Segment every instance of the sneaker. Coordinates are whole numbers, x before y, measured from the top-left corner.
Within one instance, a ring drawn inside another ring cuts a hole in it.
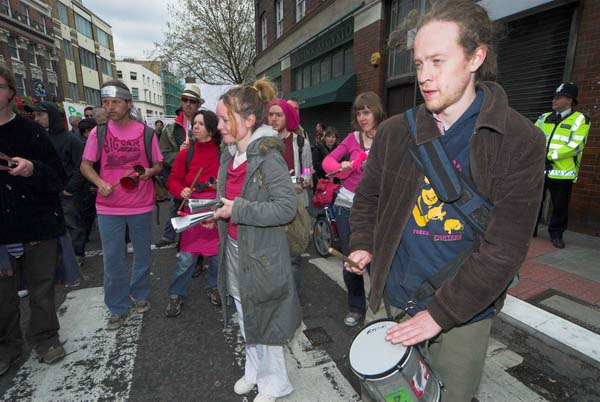
[[[234,392],[239,395],[243,395],[248,393],[253,390],[256,384],[252,384],[247,382],[245,378],[245,375],[238,380],[236,382],[234,386]]]
[[[112,314],[109,319],[108,323],[106,327],[107,330],[115,330],[119,328],[124,324],[127,317],[128,313],[124,313],[122,314]]]
[[[208,296],[212,305],[216,306],[220,306],[222,305],[221,300],[221,298],[217,288],[213,288],[208,291]]]
[[[134,252],[134,248],[132,243],[127,243],[127,252],[128,254],[132,254]]]
[[[53,364],[63,359],[66,354],[64,349],[62,345],[52,346],[40,357],[41,362],[48,364]]]
[[[169,302],[166,309],[165,314],[168,317],[175,317],[179,315],[180,314],[183,303],[182,299],[177,295],[170,295],[169,298]]]
[[[563,240],[559,238],[555,238],[551,239],[551,242],[555,248],[557,248],[561,249],[565,248],[565,244]]]
[[[132,308],[136,313],[141,314],[145,313],[146,312],[150,309],[150,304],[148,301],[144,300],[136,301],[137,300],[132,300]]]
[[[259,392],[253,401],[256,402],[275,402],[277,398],[274,396],[269,395],[265,394]]]
[[[160,248],[165,247],[174,243],[176,242],[174,241],[173,241],[161,238],[158,242],[155,243],[155,248]]]
[[[344,324],[349,327],[353,327],[359,324],[359,323],[363,316],[362,314],[353,312],[349,312],[346,316],[344,320]]]
[[[19,297],[22,298],[27,297],[29,295],[29,291],[26,289],[22,289],[24,290],[20,290],[17,292]]]

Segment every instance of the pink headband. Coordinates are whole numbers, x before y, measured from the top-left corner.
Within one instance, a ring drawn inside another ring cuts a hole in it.
[[[282,109],[284,114],[286,118],[286,127],[289,132],[293,131],[297,129],[299,125],[299,115],[296,109],[290,105],[283,99],[273,99],[269,104],[269,108],[274,105],[278,106]]]

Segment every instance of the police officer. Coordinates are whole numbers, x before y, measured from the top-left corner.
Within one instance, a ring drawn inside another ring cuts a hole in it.
[[[563,232],[567,229],[568,219],[568,207],[573,183],[577,180],[583,149],[586,143],[590,126],[590,121],[588,117],[580,112],[574,111],[573,107],[577,105],[578,87],[572,83],[563,83],[556,89],[552,103],[552,111],[542,114],[535,123],[544,133],[546,137],[546,172],[545,189],[549,189],[553,208],[548,229],[552,244],[557,248],[564,248]]]

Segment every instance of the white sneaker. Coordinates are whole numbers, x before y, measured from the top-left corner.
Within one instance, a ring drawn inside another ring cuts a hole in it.
[[[133,244],[131,243],[127,243],[127,252],[128,254],[132,254],[134,251]]]
[[[256,384],[252,384],[247,382],[245,378],[245,375],[238,380],[236,382],[234,386],[234,392],[239,395],[243,395],[248,393],[253,390]]]
[[[29,291],[25,289],[21,290],[18,291],[18,296],[21,298],[27,297],[29,295]]]
[[[259,392],[253,401],[256,402],[275,402],[277,398],[273,396],[260,393]]]

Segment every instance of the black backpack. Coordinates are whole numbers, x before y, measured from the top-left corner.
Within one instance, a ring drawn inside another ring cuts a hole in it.
[[[155,130],[149,126],[145,125],[144,132],[144,145],[147,159],[149,164],[151,168],[153,164],[152,155],[152,141],[155,134]],[[98,160],[95,164],[95,168],[99,173],[100,160],[100,156],[102,152],[104,142],[106,138],[107,134],[107,123],[98,124],[96,129],[96,133],[98,145]]]

